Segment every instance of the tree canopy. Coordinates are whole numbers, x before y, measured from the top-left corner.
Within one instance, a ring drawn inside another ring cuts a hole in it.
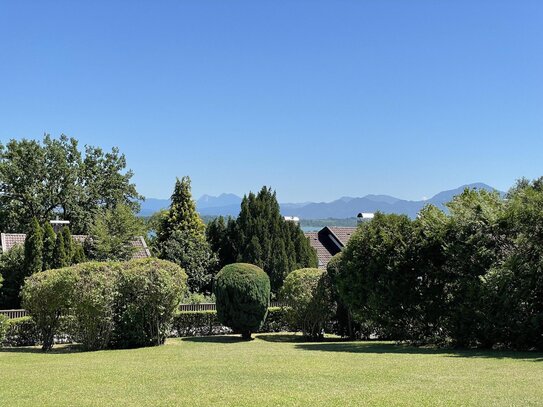
[[[189,176],[183,176],[181,180],[177,179],[171,199],[171,204],[169,210],[159,212],[159,219],[151,220],[151,224],[158,224],[156,231],[156,238],[153,242],[154,249],[160,258],[176,263],[186,271],[188,278],[188,286],[192,292],[211,292],[211,282],[217,271],[217,259],[205,237],[205,225],[196,210],[196,205],[192,197],[190,180]]]
[[[57,216],[69,221],[73,232],[77,234],[87,234],[96,214],[103,208],[111,209],[120,203],[128,205],[134,211],[139,208],[138,200],[143,198],[136,190],[135,186],[131,181],[133,175],[132,171],[126,169],[126,158],[116,147],[109,152],[105,152],[99,147],[85,146],[83,153],[79,148],[77,140],[63,135],[55,139],[46,134],[41,141],[24,139],[20,140],[10,140],[6,145],[0,144],[0,230],[7,232],[17,232],[26,231],[34,218],[43,223]]]
[[[293,270],[306,267],[316,267],[317,263],[316,253],[297,224],[285,220],[281,214],[275,193],[271,188],[263,187],[258,194],[250,193],[243,198],[240,213],[236,220],[230,219],[225,226],[223,218],[217,218],[208,225],[208,238],[213,247],[219,254],[221,264],[228,264],[234,261],[254,264],[262,268],[270,276],[272,292],[277,293],[283,283],[284,278]]]

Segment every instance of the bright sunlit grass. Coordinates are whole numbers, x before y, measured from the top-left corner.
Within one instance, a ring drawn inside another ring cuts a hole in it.
[[[77,348],[57,347],[51,354],[43,354],[36,348],[0,349],[0,406],[124,406],[154,406],[158,405],[201,406],[294,406],[425,405],[429,406],[444,405],[515,406],[541,405],[543,398],[543,354],[432,350],[400,346],[384,342],[333,342],[313,343],[301,342],[299,337],[284,334],[262,335],[250,342],[243,342],[232,336],[177,339],[170,340],[162,347],[117,351],[79,352]]]

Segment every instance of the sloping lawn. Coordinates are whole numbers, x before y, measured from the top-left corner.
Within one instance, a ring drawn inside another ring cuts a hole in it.
[[[175,406],[304,406],[417,405],[438,406],[443,405],[522,406],[543,404],[543,354],[464,351],[447,351],[398,346],[384,342],[334,342],[310,343],[300,342],[295,335],[259,335],[252,342],[242,342],[233,336],[176,339],[170,340],[162,347],[118,351],[78,352],[77,348],[61,347],[46,355],[33,348],[0,349],[0,406],[124,406]]]

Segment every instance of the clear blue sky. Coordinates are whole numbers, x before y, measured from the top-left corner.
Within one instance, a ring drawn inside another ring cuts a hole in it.
[[[43,133],[72,135],[84,143],[106,147],[117,146],[126,154],[140,192],[149,197],[169,197],[176,176],[191,175],[194,195],[228,192],[242,194],[266,184],[275,188],[281,201],[331,200],[344,195],[359,196],[371,193],[385,193],[412,200],[477,180],[505,190],[520,176],[535,178],[543,173],[543,1],[448,0],[258,1],[13,1],[0,1],[0,140],[41,137]]]

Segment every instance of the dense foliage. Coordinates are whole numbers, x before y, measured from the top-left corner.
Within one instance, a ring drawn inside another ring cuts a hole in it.
[[[186,275],[180,267],[170,262],[156,259],[142,259],[122,263],[114,262],[93,262],[36,273],[26,279],[23,289],[23,305],[28,309],[39,332],[44,351],[52,348],[54,336],[58,335],[61,325],[61,317],[70,320],[70,334],[87,349],[102,349],[108,347],[122,348],[157,345],[163,343],[174,315],[186,291]]]
[[[0,347],[1,347],[5,340],[7,331],[8,331],[9,326],[9,322],[8,318],[4,315],[0,313]]]
[[[39,342],[40,334],[34,321],[29,315],[24,317],[16,318],[8,320],[4,341],[5,344],[9,346],[34,346]]]
[[[128,205],[132,210],[137,211],[140,196],[131,180],[133,175],[131,171],[125,171],[126,159],[115,147],[108,153],[97,147],[85,146],[85,152],[80,151],[77,140],[62,135],[57,140],[46,135],[41,142],[36,140],[11,140],[5,145],[0,144],[0,229],[4,232],[25,232],[31,224],[33,218],[37,218],[40,224],[53,219],[57,215],[70,222],[73,231],[78,234],[87,234],[96,214],[103,208],[112,208],[121,203]]]
[[[114,328],[112,334],[111,347],[124,348],[159,345],[163,343],[167,335],[170,324],[187,289],[187,277],[184,271],[177,265],[168,261],[151,258],[119,263],[119,271],[115,287],[116,294],[113,309]]]
[[[173,326],[175,334],[179,336],[204,336],[222,334],[230,332],[230,328],[225,328],[218,319],[216,311],[185,311],[177,313],[174,319]],[[283,307],[269,307],[265,322],[258,331],[261,332],[283,332],[290,331],[294,329],[288,322],[286,311]]]
[[[55,268],[60,268],[84,262],[86,258],[81,242],[74,241],[68,227],[64,227],[57,236],[48,221],[42,227],[33,221],[33,226],[28,234],[23,246],[17,245],[0,256],[0,273],[6,281],[4,287],[0,286],[0,308],[20,308],[20,300],[19,293],[25,278],[37,272]]]
[[[144,228],[143,221],[134,215],[130,207],[124,204],[119,204],[112,208],[100,210],[97,214],[95,220],[90,229],[90,236],[85,243],[87,255],[90,259],[100,261],[123,261],[130,260],[135,250],[133,243],[135,238],[144,234]]]
[[[250,193],[242,199],[240,214],[235,220],[229,219],[227,223],[220,217],[211,222],[208,226],[207,237],[212,246],[213,250],[219,254],[221,266],[235,262],[244,262],[254,264],[262,268],[270,277],[272,292],[277,293],[283,283],[285,277],[293,270],[305,267],[317,267],[316,253],[298,225],[293,222],[285,221],[281,214],[275,193],[269,188],[263,187],[258,194]]]
[[[86,262],[73,267],[77,276],[74,285],[74,294],[76,298],[72,305],[70,312],[74,317],[75,338],[87,349],[103,349],[108,346],[114,326],[114,303],[116,292],[116,281],[117,265],[103,262]]]
[[[2,276],[4,281],[0,290],[0,308],[5,309],[11,309],[20,308],[20,299],[19,294],[26,275],[24,264],[24,248],[22,245],[18,245],[7,252],[0,255],[0,273]]]
[[[222,324],[231,328],[235,331],[241,333],[244,339],[250,339],[251,333],[257,331],[262,325],[266,317],[270,301],[270,280],[266,273],[259,267],[251,264],[241,263],[235,263],[224,267],[217,275],[215,279],[214,290],[216,301],[218,317]]]
[[[217,257],[212,251],[205,237],[205,225],[196,210],[196,206],[191,193],[190,178],[185,176],[181,180],[177,179],[171,199],[171,204],[169,210],[159,213],[160,219],[151,220],[153,224],[157,224],[156,231],[156,237],[152,244],[159,258],[171,261],[181,266],[186,272],[188,276],[188,284],[191,291],[205,293],[211,292],[211,283],[217,270]]]
[[[40,332],[42,343],[42,349],[46,351],[52,349],[55,334],[58,329],[61,315],[66,314],[75,299],[74,294],[74,286],[77,276],[73,269],[65,268],[64,269],[52,270],[36,273],[26,279],[22,292],[22,299],[23,305],[31,314]]]
[[[290,324],[297,329],[301,330],[304,335],[312,339],[320,338],[323,334],[325,325],[330,319],[333,313],[332,295],[330,285],[330,279],[325,271],[317,268],[306,268],[293,271],[288,275],[280,292],[281,301],[286,305],[286,312],[287,318]]]
[[[43,231],[36,218],[33,218],[24,243],[24,255],[25,259],[24,263],[25,273],[27,275],[42,271],[43,263]]]
[[[48,270],[54,268],[55,257],[54,257],[56,242],[56,235],[50,222],[45,222],[43,229],[43,265],[42,270]]]
[[[447,204],[448,215],[433,206],[425,207],[414,221],[403,216],[377,214],[371,222],[361,225],[334,266],[337,272],[334,278],[340,300],[362,325],[383,337],[422,342],[450,342],[458,346],[505,347],[526,349],[543,347],[543,301],[541,295],[543,284],[541,273],[543,262],[543,178],[532,182],[522,180],[508,193],[507,200],[503,200],[498,194],[481,190],[466,190]]]

